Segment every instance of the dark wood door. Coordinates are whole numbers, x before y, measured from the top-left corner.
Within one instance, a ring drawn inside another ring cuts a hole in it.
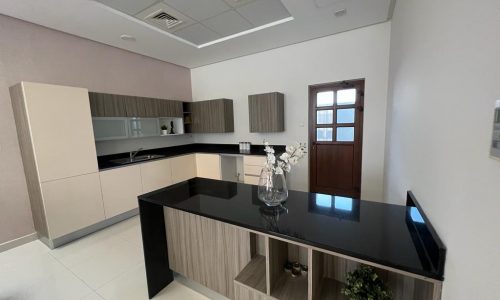
[[[364,80],[354,80],[335,83],[310,86],[309,91],[309,134],[310,156],[310,192],[333,194],[359,198],[361,189],[361,169],[362,147],[364,88]]]

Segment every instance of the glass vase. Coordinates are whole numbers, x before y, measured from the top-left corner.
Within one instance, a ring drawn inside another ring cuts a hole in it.
[[[262,201],[269,206],[275,206],[279,205],[287,199],[288,195],[288,190],[284,174],[277,174],[272,170],[266,169],[268,168],[263,168],[260,175],[258,187],[258,198]]]

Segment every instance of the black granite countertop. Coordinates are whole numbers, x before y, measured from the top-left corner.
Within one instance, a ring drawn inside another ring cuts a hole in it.
[[[161,155],[162,157],[154,159],[155,160],[161,159],[194,153],[211,153],[218,154],[241,155],[265,155],[264,149],[264,145],[252,145],[250,151],[240,152],[238,144],[211,144],[196,143],[190,144],[153,149],[143,150],[137,155]],[[123,164],[112,163],[112,160],[129,157],[129,152],[121,153],[102,156],[98,156],[98,162],[99,170],[103,170],[112,168],[123,167],[128,165],[148,162],[152,160],[134,162]],[[275,144],[274,149],[279,152],[285,152],[285,146]]]
[[[140,196],[139,200],[184,211],[275,236],[284,238],[338,253],[439,280],[443,280],[445,249],[437,236],[432,236],[428,231],[433,228],[419,206],[401,206],[328,195],[293,191],[289,191],[289,197],[282,208],[269,208],[257,198],[257,186],[209,179],[196,178]]]

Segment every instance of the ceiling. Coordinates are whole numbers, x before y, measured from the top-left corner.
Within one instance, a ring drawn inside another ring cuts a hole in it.
[[[51,28],[186,67],[192,68],[300,42],[387,21],[391,18],[394,0],[162,0],[1,0],[0,13]]]

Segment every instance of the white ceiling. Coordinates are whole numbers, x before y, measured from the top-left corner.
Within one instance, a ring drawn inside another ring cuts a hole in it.
[[[89,0],[2,0],[0,4],[0,13],[65,32],[190,68],[201,66],[304,41],[387,21],[391,17],[394,0],[209,0],[164,0],[160,5],[167,4],[191,21],[171,34],[133,17],[145,9],[162,1],[159,0],[99,0],[100,2]],[[292,15],[293,20],[244,35],[202,48],[195,46],[254,28]],[[120,39],[123,34],[134,36],[136,41]],[[344,8],[348,12],[338,18],[334,13]],[[178,37],[192,42],[192,44],[181,41]]]

